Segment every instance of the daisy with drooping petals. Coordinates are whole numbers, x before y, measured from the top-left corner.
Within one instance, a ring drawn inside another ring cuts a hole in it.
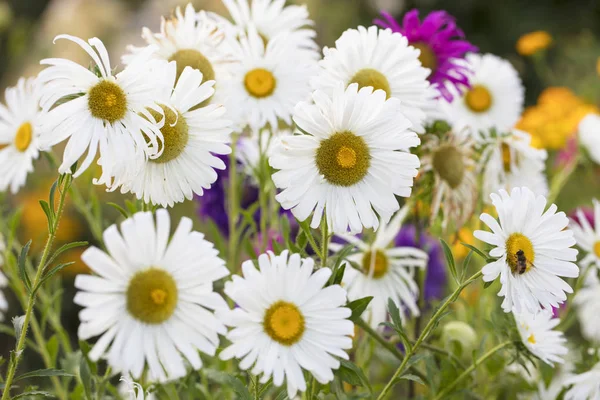
[[[349,235],[337,235],[342,239],[355,246],[359,250],[346,258],[362,269],[355,269],[351,264],[347,264],[343,278],[344,287],[348,292],[348,297],[351,301],[370,296],[374,297],[362,317],[374,328],[386,321],[388,299],[392,299],[401,311],[401,317],[405,319],[404,308],[408,309],[412,316],[419,316],[420,312],[417,303],[419,289],[413,277],[415,268],[426,268],[428,261],[427,253],[415,247],[396,247],[394,242],[409,209],[406,205],[392,219],[389,223],[381,222],[380,227],[372,243],[367,243],[355,236]],[[335,243],[331,243],[330,248],[335,251],[341,249],[342,245]]]
[[[9,189],[14,194],[25,184],[28,173],[33,172],[33,160],[38,158],[39,152],[37,144],[40,133],[39,125],[42,115],[39,104],[40,87],[34,78],[20,78],[16,87],[6,88],[5,97],[6,106],[0,104],[0,192]]]
[[[220,83],[220,89],[217,93],[220,102],[224,103],[234,122],[238,125],[240,130],[248,125],[253,129],[258,130],[264,128],[268,123],[273,130],[277,128],[280,120],[288,125],[292,123],[291,117],[294,107],[298,102],[308,100],[310,95],[309,78],[313,75],[316,68],[316,61],[303,59],[289,49],[287,33],[279,35],[265,45],[255,28],[250,27],[246,35],[241,37],[238,44],[235,48],[236,56],[241,60],[240,64],[232,68],[232,75],[230,79]]]
[[[506,313],[514,310],[518,313],[526,311],[535,314],[542,308],[547,309],[556,308],[566,300],[566,293],[572,293],[572,289],[561,277],[573,278],[578,276],[580,269],[572,262],[577,260],[577,250],[571,247],[575,244],[573,232],[567,228],[569,221],[564,212],[557,213],[557,207],[554,203],[545,211],[547,202],[545,197],[535,195],[529,188],[513,188],[510,194],[504,190],[491,194],[492,202],[499,217],[498,221],[485,212],[479,217],[493,232],[475,230],[474,237],[495,247],[488,254],[496,260],[483,267],[483,280],[487,282],[493,281],[499,276],[502,287],[498,295],[504,297],[502,307]]]
[[[411,129],[420,133],[424,132],[423,124],[427,115],[424,111],[435,96],[435,91],[431,88],[427,79],[429,70],[421,66],[419,60],[419,51],[409,46],[406,38],[398,33],[392,33],[390,29],[382,30],[375,26],[366,28],[359,25],[358,29],[350,29],[344,32],[336,42],[336,48],[323,48],[324,58],[318,63],[321,67],[318,75],[311,81],[315,89],[331,93],[340,82],[345,85],[358,84],[359,88],[371,87],[375,90],[383,90],[388,98],[396,98],[401,100],[403,114],[411,121],[412,125]]]
[[[576,211],[577,220],[573,219],[571,220],[570,227],[574,234],[578,246],[588,254],[579,262],[580,268],[585,269],[591,265],[599,269],[600,269],[600,203],[597,199],[593,199],[594,211],[593,224],[590,223],[580,208]]]
[[[564,380],[564,387],[573,386],[564,394],[564,400],[600,400],[600,363],[596,363],[589,371],[577,375],[573,375]]]
[[[591,113],[582,119],[578,126],[578,138],[581,145],[586,151],[593,162],[600,165],[600,115]]]
[[[420,160],[416,155],[408,153],[408,149],[416,146],[421,142],[415,132],[409,131],[410,123],[403,115],[401,101],[395,98],[386,100],[386,92],[366,87],[359,90],[356,83],[346,88],[341,84],[334,90],[332,98],[320,90],[312,94],[315,104],[301,103],[295,108],[294,122],[306,133],[283,138],[269,161],[271,166],[278,170],[272,177],[276,187],[283,189],[276,197],[284,209],[290,209],[298,220],[305,221],[312,212],[311,227],[318,228],[324,212],[331,233],[359,233],[364,227],[377,229],[380,219],[386,222],[399,207],[395,195],[409,197]]]
[[[473,215],[477,197],[477,173],[474,158],[474,142],[469,136],[448,132],[441,138],[434,135],[427,135],[425,144],[423,145],[424,155],[422,159],[422,173],[432,172],[434,177],[434,185],[432,193],[431,214],[430,219],[432,223],[439,214],[443,212],[442,225],[445,230],[450,222],[456,228],[460,228]]]
[[[564,363],[563,357],[569,352],[565,345],[566,339],[562,331],[553,330],[560,322],[560,318],[554,318],[551,310],[542,310],[534,314],[524,311],[520,313],[514,312],[516,324],[523,343],[530,352],[548,365],[552,366],[556,363]]]
[[[484,140],[488,145],[482,155],[484,172],[483,187],[484,196],[488,199],[490,194],[501,189],[509,191],[516,187],[526,186],[537,195],[548,196],[548,182],[545,174],[547,154],[546,150],[534,148],[531,144],[531,136],[525,132],[513,130],[510,134]]]
[[[145,393],[143,387],[139,384],[128,378],[124,376],[120,378],[121,383],[119,386],[119,393],[131,400],[154,400],[155,396],[150,393]]]
[[[409,44],[420,50],[419,60],[424,67],[432,70],[428,79],[446,101],[452,101],[453,97],[452,93],[446,86],[452,87],[459,96],[469,86],[470,66],[464,61],[466,53],[477,52],[478,48],[465,40],[463,31],[456,26],[455,18],[444,11],[435,11],[426,16],[421,23],[419,19],[419,11],[415,9],[406,13],[401,26],[388,12],[381,12],[381,19],[377,19],[373,22],[384,28],[389,28],[394,32],[398,32],[407,37]]]
[[[122,71],[113,76],[108,54],[104,45],[99,39],[93,38],[86,41],[70,35],[58,35],[55,40],[62,39],[70,40],[83,48],[93,60],[100,77],[91,71],[69,60],[54,58],[42,60],[41,64],[50,65],[40,73],[38,78],[42,84],[40,105],[46,114],[41,128],[42,132],[38,139],[40,148],[47,148],[69,138],[59,169],[59,173],[69,173],[72,165],[88,151],[75,176],[80,175],[93,161],[99,148],[100,156],[98,163],[102,165],[102,175],[98,183],[109,184],[116,171],[128,163],[140,158],[155,157],[159,155],[159,144],[162,140],[160,129],[163,117],[157,122],[147,109],[163,112],[155,100],[162,84],[151,75],[149,58],[152,49],[143,52]],[[61,100],[76,97],[65,102]]]
[[[243,277],[233,275],[233,280],[226,283],[224,291],[238,306],[234,309],[218,313],[221,320],[233,328],[226,336],[233,343],[219,354],[224,361],[235,357],[241,360],[239,366],[243,371],[249,369],[255,375],[262,375],[260,381],[265,384],[271,377],[275,386],[281,386],[285,378],[289,398],[293,399],[298,391],[307,391],[303,368],[313,375],[319,383],[326,384],[334,379],[333,370],[339,368],[340,362],[336,357],[349,359],[345,349],[351,349],[354,325],[348,318],[351,314],[350,309],[343,307],[346,302],[346,291],[338,285],[324,287],[331,274],[331,268],[322,268],[313,273],[314,261],[310,258],[302,259],[298,253],[290,255],[285,251],[276,257],[272,252],[258,256],[258,270],[250,260],[242,264]]]
[[[587,273],[585,277],[585,283],[583,287],[578,290],[573,301],[577,309],[577,313],[582,335],[588,340],[595,343],[600,343],[600,320],[597,315],[600,315],[600,281],[597,276],[596,271],[592,270]]]
[[[523,110],[524,96],[524,88],[516,70],[508,61],[491,54],[475,54],[469,53],[466,58],[473,72],[470,82],[472,87],[461,96],[455,96],[452,103],[440,102],[440,106],[446,113],[452,126],[456,130],[468,129],[475,135],[482,131],[493,129],[499,132],[509,131],[518,121]]]
[[[167,210],[161,209],[156,212],[156,223],[151,212],[140,212],[121,223],[121,233],[114,224],[103,233],[108,254],[92,246],[83,253],[82,259],[97,275],[78,275],[74,285],[79,290],[73,301],[84,308],[79,315],[81,323],[77,334],[82,341],[100,335],[88,356],[93,360],[105,358],[114,371],[129,375],[138,380],[143,374],[150,381],[165,381],[183,377],[187,373],[185,359],[195,370],[203,366],[198,351],[213,356],[219,343],[218,334],[225,334],[226,328],[210,311],[228,307],[222,297],[213,291],[213,282],[227,276],[229,272],[211,243],[205,240],[203,234],[192,231],[192,220],[183,217],[170,241],[170,218]]]
[[[225,170],[225,163],[215,155],[227,155],[232,151],[227,144],[230,140],[231,124],[225,117],[225,107],[221,105],[208,105],[199,108],[195,106],[208,100],[214,93],[214,81],[203,82],[202,72],[187,66],[177,79],[175,62],[164,64],[163,72],[157,73],[157,77],[167,84],[165,92],[161,94],[167,105],[161,105],[166,120],[161,130],[164,139],[162,153],[158,158],[143,160],[142,166],[133,166],[134,172],[117,176],[113,184],[114,189],[120,185],[123,193],[130,191],[147,203],[173,206],[174,202],[182,202],[186,199],[191,200],[194,194],[201,196],[205,189],[209,189],[218,177],[215,169]],[[159,114],[151,110],[156,118]]]

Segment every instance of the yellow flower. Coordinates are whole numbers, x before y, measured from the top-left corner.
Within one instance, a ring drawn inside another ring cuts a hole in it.
[[[469,249],[465,246],[460,243],[464,243],[474,245],[475,243],[475,239],[473,235],[473,231],[467,227],[462,227],[458,232],[455,239],[453,244],[452,249],[453,254],[456,259],[463,259],[469,254]]]
[[[526,56],[530,56],[536,53],[549,47],[552,43],[552,36],[548,32],[544,31],[536,31],[534,32],[528,33],[520,37],[517,42],[516,45],[517,52],[521,55]]]

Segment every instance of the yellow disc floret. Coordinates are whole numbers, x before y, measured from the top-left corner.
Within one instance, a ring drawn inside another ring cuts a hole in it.
[[[126,293],[127,301],[127,309],[130,314],[138,320],[148,324],[159,324],[169,319],[175,310],[178,299],[178,290],[174,279],[168,272],[162,269],[155,268],[151,268],[136,273],[131,279]]]
[[[88,95],[88,105],[90,112],[94,117],[113,123],[121,119],[125,116],[127,108],[127,99],[124,91],[117,83],[106,80],[102,80],[90,89]]]
[[[298,307],[290,302],[278,301],[271,306],[266,312],[264,317],[263,324],[265,332],[274,340],[284,345],[290,346],[300,340],[305,330],[305,320],[303,315]]]
[[[14,140],[14,145],[17,150],[21,152],[25,152],[29,147],[31,143],[33,130],[31,123],[25,122],[19,126],[15,135]]]

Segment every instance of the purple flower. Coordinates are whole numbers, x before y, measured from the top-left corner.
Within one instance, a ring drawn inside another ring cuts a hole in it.
[[[373,22],[383,28],[389,28],[394,32],[398,32],[407,37],[409,44],[421,50],[420,60],[423,66],[432,70],[428,79],[432,84],[447,101],[452,101],[453,95],[446,85],[453,85],[460,94],[464,90],[470,88],[469,79],[470,70],[464,60],[465,54],[469,52],[477,52],[478,48],[465,40],[463,31],[456,26],[454,17],[443,11],[434,11],[425,17],[421,23],[419,19],[419,12],[415,8],[405,14],[401,26],[388,12],[381,12],[382,19],[377,19]]]
[[[399,247],[404,247],[408,246],[420,248],[428,254],[429,258],[428,266],[425,283],[424,294],[425,301],[429,302],[443,298],[447,280],[447,277],[443,253],[440,242],[425,232],[421,232],[419,245],[417,245],[416,234],[416,230],[414,225],[404,225],[396,237],[395,241],[395,245]]]

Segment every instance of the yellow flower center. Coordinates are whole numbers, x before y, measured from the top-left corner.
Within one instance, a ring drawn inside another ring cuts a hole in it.
[[[299,341],[303,334],[305,329],[305,321],[303,315],[296,305],[288,302],[278,301],[271,306],[266,312],[264,317],[263,324],[265,332],[274,340],[281,344],[289,346]]]
[[[421,52],[419,56],[419,60],[423,67],[427,68],[434,72],[438,65],[437,57],[434,52],[429,45],[423,42],[416,42],[410,45],[420,50]]]
[[[435,172],[439,175],[442,180],[446,181],[449,186],[453,189],[455,189],[462,183],[466,170],[462,152],[459,149],[452,145],[442,145],[433,152],[432,161],[432,165]]]
[[[492,98],[491,94],[487,88],[481,85],[474,85],[471,90],[468,91],[465,97],[465,102],[468,108],[472,111],[476,113],[481,113],[487,111],[491,107],[492,103]]]
[[[387,78],[383,74],[378,71],[374,69],[369,68],[365,68],[358,71],[350,80],[349,84],[357,83],[360,89],[364,87],[373,87],[373,90],[383,90],[386,94],[386,98],[390,99],[391,95],[391,90],[390,85]]]
[[[157,159],[151,159],[152,162],[159,163],[165,163],[178,157],[184,151],[189,139],[189,132],[188,125],[184,117],[179,113],[175,114],[173,110],[165,106],[161,105],[165,116],[165,121],[164,126],[160,129],[163,135],[164,140],[163,145],[163,152]],[[149,109],[149,111],[157,121],[163,118],[157,111]]]
[[[174,53],[169,59],[169,61],[176,61],[177,77],[178,80],[186,66],[199,70],[203,76],[203,82],[215,79],[215,73],[212,65],[208,59],[202,54],[199,51],[191,49],[182,49]]]
[[[262,68],[256,68],[247,73],[244,80],[244,84],[247,91],[251,96],[258,98],[263,98],[272,95],[276,87],[276,80],[272,72]]]
[[[322,141],[316,152],[316,163],[319,171],[330,184],[341,186],[351,186],[362,180],[367,173],[370,163],[370,156],[369,149],[363,138],[350,132],[334,133],[330,138]]]
[[[599,259],[600,257],[600,240],[594,243],[593,250],[595,254]]]
[[[376,250],[375,252],[371,251],[367,251],[364,255],[362,261],[363,272],[368,276],[372,271],[372,276],[374,279],[378,279],[384,276],[388,269],[388,260],[384,252],[380,250]]]
[[[533,265],[535,258],[535,254],[532,243],[526,236],[520,233],[512,233],[506,241],[506,252],[507,262],[513,273],[522,273],[521,271],[524,269],[523,273],[529,271]],[[520,251],[524,252],[520,257],[517,253]]]
[[[31,123],[27,122],[22,123],[18,128],[14,139],[14,145],[17,150],[21,152],[25,152],[29,147],[31,143],[32,139],[32,133],[33,129]]]
[[[88,94],[88,107],[92,116],[113,123],[121,119],[125,116],[127,108],[127,99],[125,93],[120,86],[113,82],[105,80],[103,80],[91,88]]]
[[[532,334],[531,333],[527,340],[529,343],[534,344],[536,343],[536,340],[534,335]]]
[[[167,271],[155,268],[151,268],[146,270],[138,272],[132,277],[128,287],[126,295],[127,299],[127,308],[130,314],[135,318],[147,324],[159,324],[169,319],[175,310],[178,299],[178,290],[174,279]]]

